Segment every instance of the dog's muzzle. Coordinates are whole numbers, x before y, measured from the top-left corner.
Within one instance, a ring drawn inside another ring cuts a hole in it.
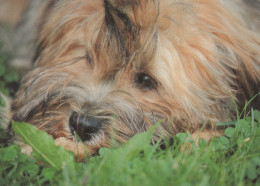
[[[96,134],[100,129],[102,124],[102,120],[99,119],[94,117],[90,117],[86,115],[73,112],[71,116],[70,115],[69,123],[70,129],[73,135],[76,131],[76,134],[80,137],[83,142],[86,141],[90,140],[94,134]]]

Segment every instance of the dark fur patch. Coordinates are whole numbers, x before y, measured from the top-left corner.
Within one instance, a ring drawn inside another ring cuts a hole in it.
[[[107,40],[107,46],[108,50],[110,48],[112,53],[114,54],[114,59],[121,60],[119,61],[123,61],[126,63],[128,62],[129,58],[133,53],[136,48],[136,46],[138,42],[139,29],[131,20],[128,16],[128,15],[122,12],[118,9],[112,6],[109,2],[110,1],[105,0],[104,2],[105,10],[105,18],[104,37],[103,39]],[[112,48],[116,46],[116,49]]]

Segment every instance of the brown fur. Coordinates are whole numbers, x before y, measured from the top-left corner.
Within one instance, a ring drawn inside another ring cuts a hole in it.
[[[161,121],[160,125],[156,131],[153,140],[159,137],[168,137],[184,130],[195,131],[204,126],[214,128],[216,122],[233,120],[236,116],[236,105],[241,108],[247,100],[259,92],[260,72],[260,36],[249,28],[240,15],[237,4],[233,1],[215,0],[152,0],[148,1],[134,0],[129,1],[125,0],[62,0],[55,3],[45,2],[47,8],[42,12],[40,20],[34,24],[40,32],[37,41],[37,48],[34,59],[34,67],[23,79],[21,87],[12,105],[13,120],[26,121],[51,134],[56,141],[77,153],[73,150],[76,142],[69,128],[69,118],[73,112],[103,120],[101,128],[91,139],[86,141],[85,145],[91,154],[97,151],[101,147],[108,147],[111,137],[123,143],[130,139],[133,135],[148,130],[154,123]],[[138,78],[142,78],[143,73],[150,79],[148,85],[138,83]],[[254,107],[259,109],[259,99],[255,99]],[[83,152],[82,148],[78,156],[82,157]],[[59,141],[64,138],[65,143]]]

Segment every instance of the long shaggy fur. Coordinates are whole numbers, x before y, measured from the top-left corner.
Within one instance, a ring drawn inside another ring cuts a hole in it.
[[[66,142],[57,142],[72,150],[69,146],[77,143],[69,128],[69,118],[73,112],[103,120],[101,128],[92,138],[84,143],[81,148],[87,148],[90,153],[96,152],[99,148],[108,146],[111,138],[123,143],[136,134],[148,130],[155,122],[161,122],[155,133],[153,141],[160,137],[168,137],[184,130],[195,131],[203,126],[212,127],[219,121],[229,121],[236,117],[236,107],[242,108],[246,101],[259,92],[260,74],[260,36],[249,28],[242,18],[237,5],[235,1],[215,0],[115,0],[72,0],[45,1],[44,11],[40,12],[39,21],[33,25],[40,31],[37,38],[34,56],[34,68],[23,78],[20,90],[12,104],[13,120],[28,122],[49,133],[58,141],[63,138]],[[138,77],[142,74],[151,79],[149,86],[138,83]],[[259,109],[259,99],[257,98],[252,106]],[[81,149],[79,156],[83,154]]]

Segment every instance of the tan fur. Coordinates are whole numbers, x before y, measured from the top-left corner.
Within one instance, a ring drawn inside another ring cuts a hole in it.
[[[260,72],[260,36],[249,28],[240,15],[238,6],[233,1],[209,0],[154,0],[148,1],[134,0],[130,1],[122,0],[81,0],[67,1],[59,1],[41,18],[40,27],[40,33],[37,40],[38,46],[34,67],[24,78],[20,89],[12,105],[13,119],[28,122],[49,133],[61,144],[71,150],[75,149],[76,142],[69,128],[69,117],[75,112],[103,120],[101,130],[85,143],[89,152],[93,153],[100,148],[109,146],[111,138],[123,143],[136,134],[148,130],[155,122],[162,121],[153,138],[153,142],[161,137],[168,137],[184,130],[195,131],[203,126],[214,128],[216,122],[233,120],[236,116],[236,103],[239,108],[251,97],[259,92]],[[156,87],[149,89],[140,88],[135,79],[139,73],[145,73],[157,82]],[[255,108],[259,107],[259,103],[256,99]],[[79,158],[84,153],[81,148]]]
[[[0,0],[0,21],[1,23],[5,23],[13,27],[17,24],[22,14],[27,6],[28,2],[28,0]]]

